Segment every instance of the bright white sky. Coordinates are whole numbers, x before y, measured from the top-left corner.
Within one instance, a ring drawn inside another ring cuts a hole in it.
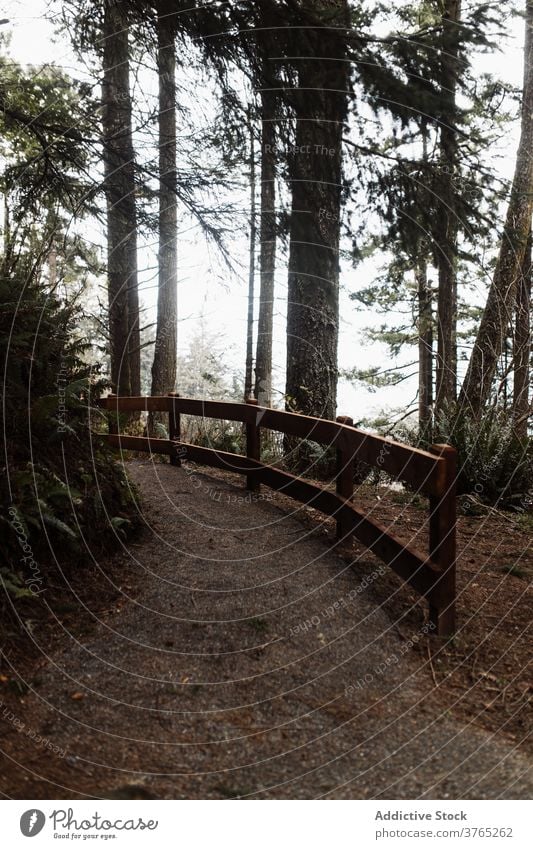
[[[242,279],[228,279],[227,287],[220,284],[221,271],[220,262],[214,253],[207,250],[202,238],[192,238],[189,233],[179,243],[179,307],[181,319],[179,329],[179,346],[181,351],[186,351],[190,339],[198,328],[199,317],[203,316],[206,331],[215,331],[229,366],[243,369],[246,326],[247,271],[246,266],[248,245],[241,239],[230,246],[243,265]],[[11,53],[14,59],[23,64],[55,63],[79,78],[81,70],[65,37],[55,37],[53,27],[43,16],[48,5],[59,17],[62,5],[54,0],[48,4],[43,0],[12,0],[8,3],[0,1],[0,18],[9,18],[9,23],[2,28],[12,34]],[[357,312],[347,293],[369,284],[375,271],[374,264],[367,263],[355,270],[348,267],[342,267],[341,286],[339,362],[341,368],[373,366],[390,367],[393,363],[385,346],[365,344],[361,338],[361,328],[374,323],[368,312]],[[352,415],[356,421],[387,407],[404,407],[412,402],[416,393],[416,377],[395,387],[383,388],[372,394],[360,386],[354,387],[342,381],[339,387],[338,414]],[[500,55],[481,57],[476,61],[480,70],[496,73],[517,87],[521,86],[523,25],[521,19],[509,21],[510,37]],[[277,275],[277,289],[274,357],[276,389],[283,390],[285,301],[286,297],[286,269],[281,263]],[[509,179],[512,175],[517,139],[517,127],[509,134],[500,152],[499,169],[502,177]],[[153,311],[156,296],[153,271],[144,274],[141,297],[148,309]],[[153,245],[151,250],[142,250],[140,256],[141,267],[154,267],[155,255]],[[403,353],[401,362],[408,362],[416,358],[415,349]],[[511,13],[516,3],[507,1]],[[383,317],[376,317],[376,325],[383,323]]]

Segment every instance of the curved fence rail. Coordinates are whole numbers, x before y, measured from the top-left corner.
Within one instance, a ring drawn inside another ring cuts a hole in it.
[[[111,413],[108,441],[116,448],[169,455],[173,465],[188,460],[246,475],[248,490],[257,491],[262,483],[336,519],[338,540],[350,541],[354,536],[429,601],[429,620],[440,636],[449,636],[455,629],[456,500],[455,496],[456,452],[450,445],[434,445],[428,452],[358,430],[349,417],[339,417],[335,422],[288,412],[259,407],[256,401],[241,403],[182,398],[177,395],[125,397],[111,395],[96,404]],[[429,496],[429,551],[424,554],[405,544],[353,505],[355,461],[362,461],[387,473],[416,491]],[[261,462],[261,429],[269,429],[336,448],[336,492]],[[246,431],[246,456],[185,443],[181,439],[181,414],[243,423]],[[123,435],[117,431],[118,414],[137,411],[164,412],[169,414],[169,439]]]

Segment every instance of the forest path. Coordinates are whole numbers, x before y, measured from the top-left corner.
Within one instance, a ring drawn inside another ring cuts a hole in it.
[[[2,747],[9,755],[0,787],[5,795],[17,798],[235,798],[530,798],[533,793],[533,764],[504,737],[496,737],[472,725],[465,727],[440,705],[425,655],[412,652],[409,642],[378,604],[371,583],[379,583],[378,564],[365,580],[325,542],[324,536],[309,530],[297,518],[270,501],[268,492],[254,498],[226,476],[187,467],[180,469],[147,460],[127,463],[129,475],[142,492],[142,517],[147,529],[121,556],[125,575],[136,573],[135,588],[123,583],[121,603],[96,624],[83,644],[68,635],[39,672],[39,680],[24,699],[24,726],[44,738],[38,743],[13,728],[3,735]]]

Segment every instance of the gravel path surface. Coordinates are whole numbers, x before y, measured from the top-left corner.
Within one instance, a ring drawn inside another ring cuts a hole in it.
[[[134,590],[124,584],[122,601],[81,644],[66,634],[63,645],[39,672],[39,686],[24,699],[24,723],[45,738],[39,746],[20,733],[10,743],[10,776],[1,778],[1,791],[17,798],[149,797],[164,798],[530,798],[533,793],[533,764],[504,737],[494,737],[472,725],[467,728],[437,706],[432,676],[422,654],[413,653],[410,640],[426,640],[423,634],[404,635],[377,605],[372,585],[379,586],[379,563],[365,577],[297,519],[269,500],[268,491],[252,498],[239,484],[205,471],[146,462],[128,462],[128,472],[143,494],[144,537],[125,552],[125,574],[137,574]]]

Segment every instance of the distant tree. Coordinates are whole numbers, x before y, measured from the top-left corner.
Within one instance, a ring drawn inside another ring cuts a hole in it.
[[[242,401],[243,391],[242,379],[236,382],[235,376],[230,370],[225,356],[227,347],[221,338],[219,333],[207,330],[202,316],[197,331],[192,338],[185,353],[178,356],[178,365],[180,376],[180,391],[184,396],[194,398],[217,399],[230,397]]]

